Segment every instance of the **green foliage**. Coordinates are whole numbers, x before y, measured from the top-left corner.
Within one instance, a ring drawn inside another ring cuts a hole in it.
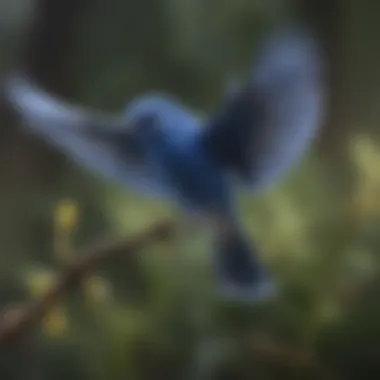
[[[9,353],[15,374],[21,361],[27,370],[26,379],[34,371],[49,379],[209,380],[238,379],[343,379],[379,378],[378,345],[380,334],[377,321],[380,315],[378,283],[380,241],[378,231],[380,222],[379,189],[380,148],[374,136],[351,135],[348,168],[354,179],[348,188],[337,182],[340,169],[333,160],[327,162],[315,154],[310,154],[287,179],[262,194],[242,194],[240,208],[247,230],[278,282],[280,297],[275,301],[250,307],[220,302],[216,296],[207,231],[181,235],[175,242],[162,244],[142,253],[137,260],[123,259],[115,263],[108,263],[84,283],[80,292],[58,306],[44,319],[40,333],[32,345],[33,360],[27,361],[19,352]],[[257,38],[266,28],[292,14],[286,2],[175,0],[141,2],[116,0],[106,3],[94,0],[90,14],[83,20],[81,33],[76,40],[75,72],[82,89],[76,96],[87,104],[113,110],[137,94],[149,89],[171,91],[203,112],[216,106],[222,96],[224,80],[236,72],[244,72]],[[56,169],[61,178],[48,187],[27,180],[8,190],[5,179],[1,194],[0,243],[3,254],[0,258],[1,301],[33,297],[44,291],[73,258],[69,254],[78,246],[107,231],[133,234],[151,222],[169,216],[182,221],[169,204],[148,199],[104,183],[70,164]],[[360,33],[351,42],[353,53],[364,37],[364,10],[355,15],[350,1],[350,15]],[[28,166],[7,164],[15,176],[21,167],[29,175]],[[356,67],[361,59],[360,53],[352,64]]]

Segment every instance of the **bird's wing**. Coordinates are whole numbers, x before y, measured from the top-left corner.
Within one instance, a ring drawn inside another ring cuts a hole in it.
[[[166,195],[167,189],[147,163],[146,158],[136,141],[135,130],[129,126],[125,115],[111,116],[92,110],[72,105],[65,101],[48,93],[26,75],[17,73],[9,77],[5,86],[5,92],[11,105],[21,118],[28,131],[33,133],[45,140],[82,166],[108,179],[130,187],[136,190],[155,195]]]
[[[261,188],[282,176],[300,157],[316,134],[323,112],[323,100],[324,96],[322,55],[316,40],[312,35],[301,29],[288,29],[275,33],[266,39],[259,50],[258,58],[253,65],[248,82],[227,99],[226,103],[215,116],[207,121],[202,140],[206,148],[223,167],[252,187]]]

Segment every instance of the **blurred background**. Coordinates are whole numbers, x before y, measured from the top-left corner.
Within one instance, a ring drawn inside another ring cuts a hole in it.
[[[278,187],[258,196],[241,198],[240,207],[250,235],[278,280],[281,296],[274,302],[248,307],[224,304],[213,297],[215,282],[211,269],[207,233],[157,245],[136,255],[110,261],[86,278],[80,288],[58,303],[30,335],[1,349],[0,379],[9,380],[122,380],[373,379],[380,379],[380,267],[380,147],[379,143],[380,99],[379,2],[367,0],[107,0],[0,0],[0,68],[1,76],[22,63],[50,90],[80,104],[115,111],[143,91],[154,89],[172,93],[202,114],[215,110],[223,96],[229,79],[246,68],[260,38],[273,27],[294,20],[315,28],[322,42],[329,65],[329,99],[325,122],[314,148]],[[109,232],[116,236],[141,232],[147,224],[166,217],[179,217],[170,205],[142,197],[106,183],[77,167],[37,139],[23,134],[5,101],[0,102],[0,306],[11,308],[42,294],[73,259],[70,252]]]

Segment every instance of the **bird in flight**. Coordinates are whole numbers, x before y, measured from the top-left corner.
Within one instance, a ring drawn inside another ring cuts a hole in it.
[[[173,97],[160,93],[151,93],[135,98],[118,114],[113,115],[71,104],[45,90],[24,72],[10,74],[6,83],[6,93],[10,104],[20,117],[26,130],[39,136],[82,166],[107,179],[132,188],[149,196],[162,196],[176,202],[188,217],[203,216],[215,227],[214,267],[221,295],[229,299],[247,301],[255,301],[275,294],[274,282],[255,247],[249,242],[239,219],[235,201],[235,189],[244,188],[257,192],[274,183],[290,170],[310,145],[322,121],[324,96],[322,55],[317,39],[306,30],[295,27],[276,31],[263,39],[246,79],[235,87],[214,115],[200,118]]]

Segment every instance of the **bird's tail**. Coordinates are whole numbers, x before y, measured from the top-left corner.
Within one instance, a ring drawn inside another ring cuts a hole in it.
[[[214,261],[215,267],[220,285],[220,289],[223,296],[231,299],[247,301],[253,301],[273,296],[274,294],[274,287],[272,282],[268,275],[265,267],[260,261],[257,253],[255,249],[241,231],[236,229],[227,236],[220,234],[216,238],[216,243]]]

